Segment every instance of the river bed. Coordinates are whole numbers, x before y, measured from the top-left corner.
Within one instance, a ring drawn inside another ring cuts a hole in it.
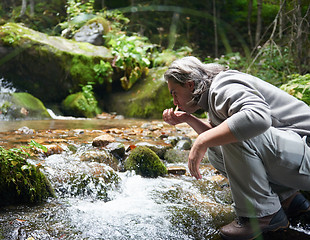
[[[17,206],[10,206],[0,209],[0,238],[11,240],[24,239],[28,240],[45,239],[117,239],[121,240],[134,239],[173,239],[220,239],[218,229],[231,221],[234,217],[228,182],[207,163],[202,164],[203,179],[198,181],[192,178],[188,173],[184,175],[170,175],[153,179],[144,178],[132,172],[115,171],[119,179],[118,184],[110,186],[104,199],[98,197],[98,186],[91,181],[85,185],[85,189],[89,189],[88,194],[71,194],[74,189],[73,184],[66,184],[63,180],[82,173],[88,175],[95,168],[106,168],[105,163],[97,163],[81,160],[83,155],[92,148],[92,141],[95,137],[103,133],[110,133],[120,142],[128,146],[142,142],[163,146],[167,144],[162,136],[186,136],[194,140],[196,136],[190,128],[185,125],[174,127],[168,125],[159,120],[115,119],[52,119],[54,120],[10,121],[1,121],[0,128],[1,145],[7,148],[26,146],[32,139],[44,145],[57,144],[62,146],[75,145],[75,151],[67,149],[59,153],[28,159],[32,163],[42,166],[42,170],[51,181],[53,186],[58,189],[56,198],[48,199],[45,203],[32,206],[23,205]],[[267,236],[263,239],[292,239],[292,237],[299,239],[310,239],[310,233],[307,229],[299,227],[291,227],[287,232],[276,235]],[[186,161],[176,164],[187,169]]]

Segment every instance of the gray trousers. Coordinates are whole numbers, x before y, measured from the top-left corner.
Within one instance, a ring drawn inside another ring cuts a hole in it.
[[[238,216],[249,217],[261,217],[273,214],[281,208],[281,202],[298,190],[310,191],[310,148],[307,143],[306,139],[291,131],[283,131],[272,127],[264,133],[258,136],[245,141],[225,145],[208,149],[208,157],[212,165],[228,178],[230,185],[234,202],[235,211]]]

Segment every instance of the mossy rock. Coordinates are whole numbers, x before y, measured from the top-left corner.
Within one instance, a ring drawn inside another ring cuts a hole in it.
[[[6,150],[0,146],[0,206],[12,205],[13,204],[37,203],[41,202],[46,198],[54,196],[54,191],[51,186],[48,180],[42,172],[35,165],[29,164],[26,160],[28,155],[19,150],[14,151],[12,150]]]
[[[78,92],[70,95],[62,102],[62,110],[65,115],[68,115],[76,117],[86,117],[91,118],[102,112],[98,106],[94,106],[90,104],[89,103],[82,92]]]
[[[6,99],[6,100],[1,107],[0,105],[0,110],[4,116],[9,119],[11,118],[14,119],[50,119],[51,117],[43,103],[37,98],[28,93],[22,92],[18,92],[20,93],[10,93],[2,94],[2,99]]]
[[[173,107],[173,103],[171,95],[169,91],[166,83],[163,77],[164,73],[167,69],[166,67],[162,67],[158,68],[150,69],[148,75],[144,79],[140,79],[138,83],[133,86],[129,91],[124,92],[114,93],[107,99],[108,103],[106,106],[108,112],[115,112],[126,117],[147,118],[153,118],[157,119],[162,118],[162,113],[164,109],[168,108]]]
[[[94,70],[95,65],[99,64],[101,60],[107,62],[112,62],[113,58],[110,50],[103,46],[97,46],[83,42],[78,42],[61,37],[49,36],[16,23],[8,23],[0,27],[0,71],[4,77],[14,84],[16,88],[26,91],[37,97],[45,103],[55,102],[60,103],[69,93],[79,91],[80,85],[84,85],[96,79],[96,73]]]
[[[145,177],[155,178],[159,176],[163,176],[168,173],[167,172],[167,168],[166,167],[156,154],[152,150],[147,147],[143,146],[139,146],[132,150],[132,151],[129,156],[126,160],[125,165],[125,169],[128,170],[134,170],[137,174],[142,176]]]

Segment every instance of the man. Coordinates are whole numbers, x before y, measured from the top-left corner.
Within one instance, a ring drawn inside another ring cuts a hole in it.
[[[310,213],[310,204],[298,190],[310,191],[310,108],[304,103],[274,86],[254,76],[233,70],[228,70],[217,64],[204,64],[194,57],[185,57],[173,62],[164,75],[176,106],[182,111],[175,111],[169,108],[163,111],[163,120],[170,124],[174,125],[184,122],[188,124],[199,134],[192,147],[189,155],[188,164],[190,172],[195,178],[200,179],[199,165],[206,152],[212,165],[228,178],[231,188],[235,211],[238,219],[220,229],[221,236],[225,239],[252,239],[258,236],[263,232],[274,231],[288,227],[289,223],[288,219],[297,217],[304,213]],[[208,112],[208,124],[192,115],[197,109],[202,109]]]

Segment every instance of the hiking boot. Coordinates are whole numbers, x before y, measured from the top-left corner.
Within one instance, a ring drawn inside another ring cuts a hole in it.
[[[260,218],[250,218],[240,217],[236,220],[220,229],[220,234],[223,239],[232,240],[248,240],[256,238],[263,233],[271,231],[275,231],[289,227],[289,222],[287,218],[283,209],[281,208],[279,211],[271,215]]]
[[[302,216],[310,221],[310,203],[300,192],[296,192],[295,194],[281,203],[284,210],[289,220],[296,220],[300,217]]]

